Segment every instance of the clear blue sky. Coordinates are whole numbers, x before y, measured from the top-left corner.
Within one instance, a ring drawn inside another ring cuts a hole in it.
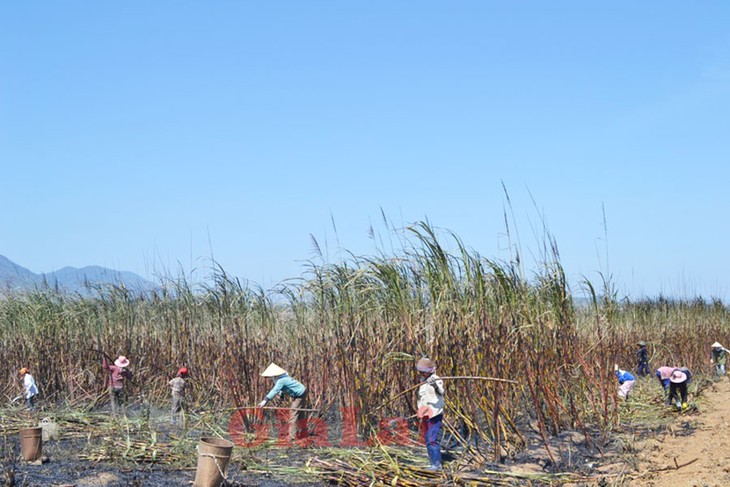
[[[256,2],[144,1],[106,2],[1,2],[0,7],[0,254],[38,273],[67,266],[104,265],[150,277],[155,269],[204,266],[211,253],[229,273],[267,286],[303,272],[303,261],[313,256],[312,233],[336,260],[338,246],[362,255],[376,252],[367,228],[381,229],[381,209],[398,225],[428,218],[435,226],[452,230],[482,256],[506,259],[503,183],[509,192],[528,270],[540,239],[534,236],[543,216],[559,245],[564,265],[572,281],[608,269],[624,294],[729,296],[730,178],[730,3],[724,1],[560,2],[475,1],[471,2]],[[609,239],[604,240],[603,207]]]

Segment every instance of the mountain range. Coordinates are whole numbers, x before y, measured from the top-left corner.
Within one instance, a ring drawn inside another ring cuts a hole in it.
[[[4,256],[0,254],[0,293],[7,291],[13,292],[48,288],[70,293],[78,293],[84,295],[94,294],[94,287],[109,285],[122,285],[131,290],[138,291],[149,290],[155,287],[151,282],[134,273],[126,271],[120,271],[98,266],[87,266],[82,268],[66,267],[54,272],[37,274],[15,263]]]

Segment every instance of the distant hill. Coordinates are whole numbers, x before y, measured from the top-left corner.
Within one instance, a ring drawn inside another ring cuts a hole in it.
[[[124,271],[119,271],[97,266],[89,266],[81,268],[66,267],[54,272],[37,274],[13,262],[4,256],[0,255],[0,293],[7,291],[19,291],[48,288],[70,293],[78,293],[84,295],[93,295],[95,287],[106,285],[123,285],[127,288],[134,291],[144,291],[154,289],[155,285],[135,273]]]

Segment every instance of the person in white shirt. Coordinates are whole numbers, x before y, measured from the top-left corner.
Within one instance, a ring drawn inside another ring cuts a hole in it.
[[[442,469],[439,434],[441,430],[444,406],[444,391],[443,381],[434,373],[436,368],[434,362],[427,357],[423,357],[416,363],[416,368],[424,382],[418,389],[417,415],[421,420],[420,430],[425,434],[425,440],[430,463],[429,470],[438,470]]]
[[[20,369],[20,374],[22,378],[25,391],[25,395],[26,405],[29,410],[32,411],[34,410],[34,397],[38,394],[38,390],[35,379],[29,372],[27,368],[24,367]]]
[[[726,372],[726,363],[728,350],[723,347],[719,342],[715,342],[710,346],[712,347],[711,364],[715,364],[716,371],[717,375],[724,376]]]
[[[171,386],[172,395],[171,418],[172,424],[177,424],[184,409],[186,377],[187,379],[189,371],[186,367],[181,367],[176,377],[169,381],[169,385]]]

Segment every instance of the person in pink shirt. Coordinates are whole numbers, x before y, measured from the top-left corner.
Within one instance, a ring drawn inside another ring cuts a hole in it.
[[[663,388],[666,399],[666,405],[670,405],[668,393],[670,386],[670,378],[672,373],[677,367],[661,366],[656,371],[656,376]]]
[[[128,369],[130,362],[125,356],[121,355],[115,360],[113,365],[109,365],[105,357],[101,366],[110,373],[110,390],[112,415],[117,416],[120,410],[126,416],[125,399],[125,382],[127,379],[131,380],[131,373]]]

